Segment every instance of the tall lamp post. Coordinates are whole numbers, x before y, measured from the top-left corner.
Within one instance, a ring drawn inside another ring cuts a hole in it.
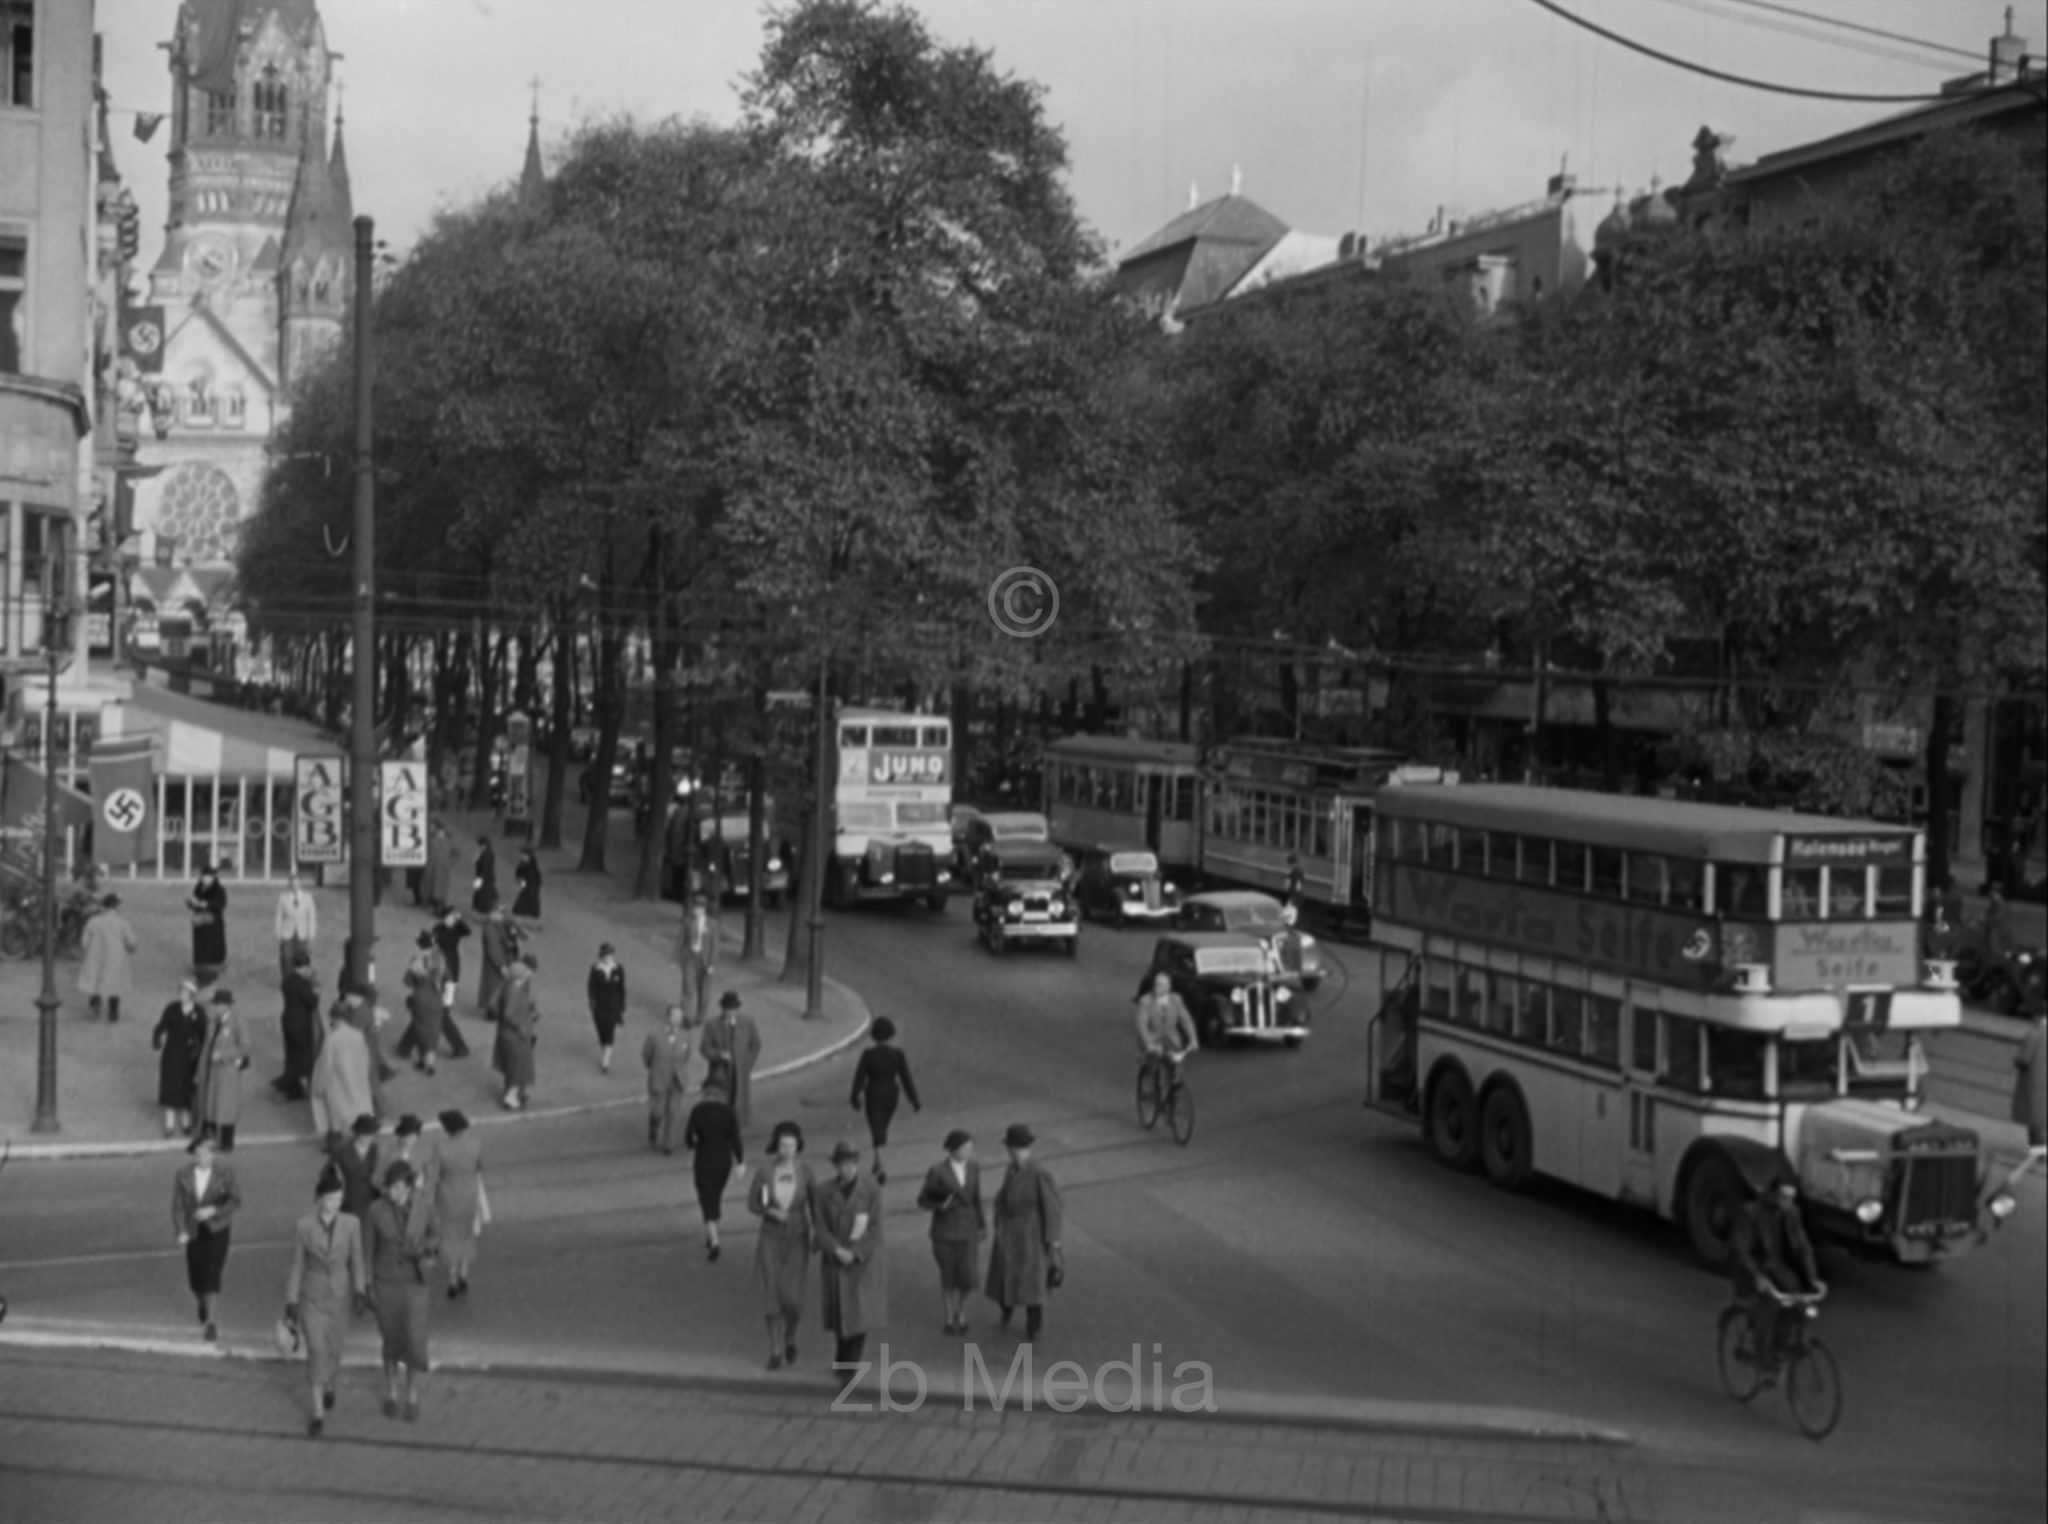
[[[367,215],[354,220],[354,286],[355,476],[352,535],[354,543],[353,674],[351,765],[349,776],[350,846],[350,904],[349,977],[360,987],[368,986],[375,937],[376,883],[379,870],[375,796],[377,759],[373,712],[375,703],[374,510],[371,323],[373,288],[374,222]]]
[[[835,728],[830,711],[828,689],[829,660],[821,651],[816,691],[817,749],[811,834],[813,866],[809,876],[808,943],[805,1020],[823,1019],[823,968],[825,924],[823,914],[824,879],[831,866],[831,793],[834,783],[832,735]]]
[[[42,983],[36,1003],[38,1010],[37,1100],[31,1130],[36,1133],[58,1132],[57,1073],[58,1014],[63,1004],[56,985],[56,947],[58,928],[56,860],[57,850],[56,743],[57,687],[60,660],[69,645],[69,612],[62,573],[53,562],[46,567],[47,589],[43,604],[43,640],[48,665],[43,733],[44,753],[42,884],[43,890]]]

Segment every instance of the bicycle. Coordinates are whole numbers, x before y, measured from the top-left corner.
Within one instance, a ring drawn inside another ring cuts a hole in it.
[[[1722,1310],[1717,1325],[1717,1354],[1721,1380],[1731,1399],[1746,1404],[1781,1370],[1785,1377],[1785,1395],[1796,1422],[1807,1436],[1818,1441],[1832,1432],[1840,1420],[1843,1398],[1839,1369],[1831,1350],[1810,1330],[1826,1292],[1784,1293],[1768,1287],[1763,1289],[1787,1312],[1778,1321],[1778,1349],[1759,1360],[1755,1348],[1754,1298],[1738,1298]]]
[[[1147,1053],[1141,1063],[1137,1084],[1137,1106],[1140,1123],[1149,1131],[1156,1126],[1162,1115],[1166,1116],[1171,1134],[1178,1145],[1185,1146],[1191,1140],[1194,1124],[1194,1101],[1182,1077],[1182,1066],[1186,1056],[1185,1052],[1169,1055]]]
[[[21,961],[41,954],[45,934],[43,901],[39,892],[30,891],[20,895],[4,909],[4,920],[0,920],[0,957],[10,961]],[[87,917],[74,903],[67,901],[59,904],[56,933],[56,953],[59,958],[70,959],[82,956],[84,927]]]

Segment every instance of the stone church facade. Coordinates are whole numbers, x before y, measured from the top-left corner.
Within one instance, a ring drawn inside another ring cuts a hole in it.
[[[341,334],[352,284],[352,208],[340,118],[329,128],[330,55],[315,0],[184,0],[168,55],[171,77],[169,210],[164,247],[150,274],[150,303],[164,309],[162,365],[148,388],[149,421],[137,460],[156,472],[137,481],[134,525],[145,561],[161,566],[224,567],[233,561],[239,527],[257,508],[271,438],[287,415],[292,389]]]

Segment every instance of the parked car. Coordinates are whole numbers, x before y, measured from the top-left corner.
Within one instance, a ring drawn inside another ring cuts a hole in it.
[[[1050,827],[1046,816],[1038,813],[1009,811],[995,812],[976,812],[966,824],[966,861],[971,864],[978,863],[983,849],[989,845],[1008,843],[1050,843]],[[1061,882],[1071,890],[1075,865],[1070,854],[1055,848],[1061,864]]]
[[[1080,927],[1078,910],[1062,877],[1062,854],[1048,842],[996,842],[982,848],[976,864],[974,914],[978,935],[991,952],[1000,956],[1017,943],[1063,946],[1069,957],[1077,955]]]
[[[1189,931],[1234,931],[1254,936],[1265,942],[1279,963],[1284,974],[1309,992],[1317,991],[1326,976],[1326,960],[1314,936],[1288,924],[1279,900],[1258,891],[1218,891],[1187,896],[1181,908],[1180,926]]]
[[[749,815],[744,811],[694,819],[696,853],[691,856],[685,830],[692,819],[679,807],[672,810],[668,823],[664,857],[664,894],[670,899],[683,900],[691,888],[715,884],[721,899],[744,901],[751,892]],[[766,854],[762,872],[762,897],[765,908],[779,909],[791,888],[792,847],[769,824],[765,831]]]
[[[1172,932],[1160,938],[1137,993],[1148,993],[1157,974],[1164,972],[1193,1017],[1202,1046],[1214,1048],[1236,1038],[1300,1045],[1308,1033],[1311,1016],[1307,999],[1286,980],[1275,974],[1266,944],[1256,936],[1231,932]]]
[[[1120,926],[1133,921],[1171,924],[1181,912],[1179,886],[1165,879],[1155,853],[1137,846],[1097,845],[1081,855],[1073,893],[1083,918],[1093,915]]]
[[[608,808],[637,805],[640,790],[639,775],[634,759],[622,749],[612,766],[606,800]],[[599,782],[594,762],[581,773],[578,788],[579,799],[587,805],[594,802]]]

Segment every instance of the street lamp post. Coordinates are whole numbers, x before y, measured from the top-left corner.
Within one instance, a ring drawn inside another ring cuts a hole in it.
[[[378,848],[375,797],[377,758],[374,728],[375,678],[374,496],[372,410],[372,322],[374,223],[368,216],[354,219],[355,412],[354,557],[352,764],[349,775],[350,842],[350,927],[348,975],[360,987],[367,987],[374,953]]]
[[[811,835],[813,863],[809,876],[808,947],[805,1020],[823,1019],[823,968],[825,924],[823,914],[824,879],[831,866],[830,796],[834,781],[832,737],[833,726],[828,697],[829,661],[821,652],[816,692],[817,750]]]
[[[42,884],[43,894],[42,983],[36,1003],[39,1012],[36,1109],[30,1129],[37,1134],[58,1132],[57,1069],[58,1014],[63,1004],[56,985],[56,945],[58,930],[56,862],[57,846],[56,747],[57,686],[60,660],[67,643],[60,574],[51,576],[44,604],[44,642],[47,661],[47,684],[43,733],[44,753]]]

